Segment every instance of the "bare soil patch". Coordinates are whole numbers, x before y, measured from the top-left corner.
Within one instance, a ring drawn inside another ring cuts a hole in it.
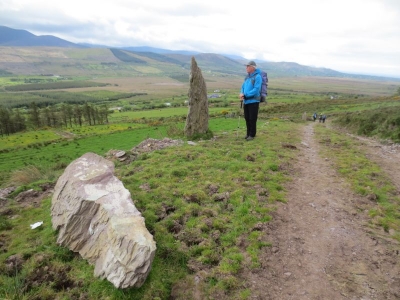
[[[367,209],[375,203],[352,192],[347,184],[338,176],[329,159],[318,155],[319,146],[314,137],[314,126],[319,123],[312,123],[305,126],[301,144],[298,148],[299,154],[298,161],[295,166],[293,180],[288,187],[288,202],[278,204],[272,220],[267,227],[266,241],[274,244],[263,252],[260,258],[261,268],[244,272],[243,276],[247,278],[253,299],[400,299],[400,264],[399,245],[381,229],[373,230],[367,226]],[[365,143],[367,154],[379,160],[386,160],[378,155],[382,149],[373,144],[372,149]],[[394,169],[393,162],[381,167],[387,168],[392,178],[399,179],[400,171]]]
[[[19,193],[15,198],[15,202],[20,206],[24,208],[33,207],[39,207],[41,204],[42,200],[50,196],[51,196],[54,191],[54,184],[47,183],[49,184],[42,184],[41,186],[42,190],[41,191],[37,191],[32,189]]]

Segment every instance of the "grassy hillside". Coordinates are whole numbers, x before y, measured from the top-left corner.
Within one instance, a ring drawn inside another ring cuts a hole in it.
[[[138,289],[117,290],[108,282],[93,277],[93,267],[72,252],[55,244],[56,234],[52,229],[50,216],[51,194],[42,200],[17,202],[13,198],[21,192],[31,189],[41,191],[52,185],[69,162],[89,151],[104,155],[110,149],[128,150],[149,138],[161,139],[167,136],[182,139],[183,122],[165,120],[157,126],[146,124],[139,124],[130,128],[102,126],[97,129],[88,127],[71,135],[60,132],[58,140],[47,131],[35,132],[31,143],[22,135],[0,153],[1,165],[13,168],[8,184],[18,185],[18,189],[11,195],[8,205],[0,209],[1,246],[3,251],[0,255],[0,297],[7,299],[92,299],[97,298],[120,299],[167,299],[172,293],[179,299],[191,299],[196,276],[202,275],[198,288],[202,297],[226,299],[251,299],[245,278],[241,278],[241,269],[259,271],[258,253],[272,244],[265,243],[258,228],[268,223],[277,202],[285,201],[285,184],[295,175],[292,166],[296,159],[301,127],[305,122],[297,104],[272,104],[262,107],[257,138],[250,144],[244,140],[244,120],[237,118],[214,118],[209,122],[216,139],[198,142],[194,145],[186,144],[142,154],[139,159],[128,165],[116,162],[116,173],[131,193],[134,203],[146,219],[146,225],[156,240],[157,250],[151,273],[142,287]],[[371,211],[371,222],[399,236],[400,224],[394,214],[397,210],[390,185],[376,182],[381,170],[359,158],[366,157],[354,150],[346,135],[327,126],[317,123],[319,139],[335,144],[335,156],[346,179],[354,183],[355,192],[362,193],[371,188],[382,202],[382,207]],[[28,230],[28,225],[43,220],[43,224],[38,230]],[[317,101],[310,101],[301,106],[311,110]],[[16,262],[10,270],[10,257]],[[20,148],[22,141],[29,143],[24,148]],[[368,110],[368,101],[364,101],[364,108]],[[329,144],[325,155],[330,156]],[[370,181],[370,172],[375,180]]]
[[[157,250],[151,273],[140,289],[117,290],[107,281],[93,277],[93,267],[74,253],[56,245],[57,232],[53,231],[49,212],[51,204],[51,187],[68,164],[85,153],[92,152],[105,156],[109,150],[116,149],[128,151],[148,138],[161,139],[165,137],[187,141],[182,134],[188,107],[181,104],[187,99],[188,79],[187,68],[182,57],[151,55],[105,49],[24,49],[19,48],[14,51],[27,58],[26,64],[10,51],[1,55],[15,60],[11,65],[24,68],[28,65],[36,70],[72,73],[62,78],[42,75],[29,76],[25,73],[0,78],[0,105],[11,106],[19,101],[27,103],[34,99],[52,99],[58,104],[76,98],[99,105],[107,102],[115,112],[110,115],[108,124],[92,126],[87,125],[29,130],[8,136],[0,136],[0,188],[16,187],[6,200],[0,200],[0,299],[167,299],[172,295],[177,299],[192,299],[192,290],[199,291],[201,299],[251,299],[248,279],[242,277],[242,270],[260,271],[259,253],[271,245],[259,229],[270,221],[277,203],[286,201],[286,185],[296,173],[292,166],[299,159],[297,146],[300,142],[301,128],[310,121],[313,111],[328,115],[327,123],[316,125],[316,135],[323,145],[325,157],[332,156],[332,163],[344,180],[361,196],[372,190],[377,199],[376,207],[370,211],[371,226],[379,226],[400,240],[399,202],[394,189],[377,166],[371,164],[344,132],[332,126],[334,122],[358,133],[397,140],[399,133],[399,97],[394,95],[398,89],[397,81],[377,81],[346,78],[310,77],[270,77],[268,104],[261,105],[256,139],[250,143],[243,140],[245,126],[237,98],[243,75],[226,74],[217,63],[227,58],[204,55],[203,71],[210,94],[217,90],[221,97],[210,102],[210,128],[214,134],[214,139],[144,153],[128,165],[116,161],[116,174],[131,192],[134,203],[146,219],[146,225],[156,240]],[[10,91],[9,87],[40,85],[50,88],[48,80],[82,83],[95,82],[101,86],[74,86],[36,91]],[[43,226],[31,231],[28,225],[44,220]],[[39,195],[19,199],[18,194],[26,191]],[[155,106],[167,103],[181,103],[178,107]],[[208,73],[206,61],[217,66]],[[225,61],[233,70],[235,62]],[[239,63],[238,72],[244,72]]]
[[[246,61],[242,59],[233,59],[219,54],[207,53],[198,53],[193,55],[170,52],[161,53],[133,51],[113,48],[79,48],[45,47],[41,46],[31,47],[8,47],[0,46],[0,74],[29,75],[55,74],[65,76],[115,76],[119,77],[130,76],[150,76],[155,75],[175,78],[187,75],[190,68],[191,57],[194,56],[200,68],[206,73],[213,76],[243,76],[244,70],[243,65]],[[305,76],[369,79],[378,80],[382,78],[368,76],[345,74],[330,69],[305,66],[291,62],[259,62],[260,67],[266,70],[271,78],[288,77],[307,77]]]

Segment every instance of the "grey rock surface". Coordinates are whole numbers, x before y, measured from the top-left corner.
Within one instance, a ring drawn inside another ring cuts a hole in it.
[[[102,278],[106,278],[117,288],[140,287],[144,282],[151,269],[151,265],[155,255],[156,245],[152,235],[146,229],[144,219],[133,203],[129,191],[125,188],[120,180],[114,176],[114,167],[113,163],[94,153],[87,153],[71,163],[57,181],[52,200],[51,214],[53,228],[58,230],[58,236],[57,243],[66,247],[75,252],[79,252],[81,256],[95,266],[94,275]]]
[[[207,90],[204,78],[203,78],[201,70],[198,66],[196,61],[194,57],[192,57],[191,63],[190,82],[190,86],[188,94],[189,100],[189,110],[186,121],[184,132],[186,137],[190,137],[196,134],[205,134],[208,130],[208,122],[209,118],[208,103]]]

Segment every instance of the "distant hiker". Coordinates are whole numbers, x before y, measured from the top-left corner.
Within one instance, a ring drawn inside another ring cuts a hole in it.
[[[249,61],[246,65],[246,71],[248,74],[245,78],[241,88],[241,91],[239,96],[240,100],[243,105],[244,113],[244,117],[246,122],[246,126],[247,130],[245,138],[248,141],[253,140],[256,135],[257,127],[256,129],[259,108],[260,98],[260,93],[262,82],[260,71],[254,61]]]
[[[326,115],[322,115],[322,122],[325,123],[326,117]]]
[[[319,117],[319,123],[323,122],[322,121],[322,114],[320,114]]]
[[[313,122],[314,120],[314,123],[317,118],[317,114],[316,111],[313,115]]]

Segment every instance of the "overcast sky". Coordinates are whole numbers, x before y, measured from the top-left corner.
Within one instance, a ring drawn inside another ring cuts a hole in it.
[[[66,0],[0,0],[0,24],[16,29],[24,29],[36,35],[52,35],[76,43],[80,42],[106,45],[114,47],[127,46],[147,46],[175,50],[191,50],[224,54],[236,54],[249,59],[296,62],[305,65],[330,68],[339,71],[350,73],[393,76],[400,78],[400,0],[254,0],[250,1],[186,0],[116,0],[110,1]]]

